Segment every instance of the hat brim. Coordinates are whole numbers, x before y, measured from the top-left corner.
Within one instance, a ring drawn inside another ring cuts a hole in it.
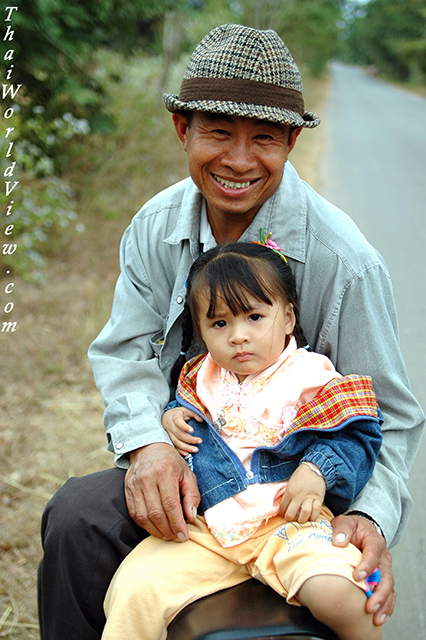
[[[271,106],[228,101],[203,100],[197,101],[181,101],[177,95],[169,94],[164,94],[163,99],[166,109],[171,112],[184,111],[199,111],[251,118],[259,119],[298,127],[313,128],[320,124],[320,118],[313,113],[306,111],[301,115],[293,111]]]

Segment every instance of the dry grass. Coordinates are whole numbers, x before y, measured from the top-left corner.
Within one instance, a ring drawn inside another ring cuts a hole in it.
[[[16,333],[0,334],[0,355],[2,366],[0,381],[1,508],[0,541],[0,637],[16,640],[39,639],[36,605],[36,573],[41,554],[39,535],[40,517],[46,501],[70,475],[81,475],[111,466],[111,458],[105,449],[105,438],[102,425],[102,402],[94,384],[86,354],[88,346],[108,318],[118,267],[118,247],[120,238],[131,217],[145,200],[160,189],[186,175],[186,160],[175,136],[168,113],[147,102],[148,90],[146,68],[135,66],[125,84],[111,85],[113,106],[118,116],[118,132],[103,139],[94,135],[81,147],[73,147],[72,166],[66,178],[78,188],[80,218],[86,225],[86,231],[69,245],[61,256],[50,262],[47,285],[42,288],[17,280],[14,291],[15,313],[18,325]],[[292,157],[302,176],[314,186],[318,186],[317,170],[322,148],[321,128],[316,132],[303,132]],[[314,81],[307,86],[309,109],[319,113],[327,91],[326,81]]]

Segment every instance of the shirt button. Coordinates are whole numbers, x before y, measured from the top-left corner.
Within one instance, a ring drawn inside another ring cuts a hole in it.
[[[125,444],[120,442],[116,444],[115,448],[118,450],[120,450],[124,445]]]
[[[178,297],[177,295],[176,301],[178,304],[182,304],[184,300],[182,296],[180,294]]]

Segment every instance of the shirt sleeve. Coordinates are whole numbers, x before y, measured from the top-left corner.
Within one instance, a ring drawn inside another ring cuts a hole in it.
[[[116,287],[110,320],[89,348],[89,357],[93,370],[96,383],[102,395],[105,406],[104,423],[108,440],[108,448],[116,454],[115,461],[117,466],[128,467],[128,455],[130,451],[155,442],[171,442],[161,424],[162,412],[170,398],[169,384],[160,368],[158,357],[164,332],[164,319],[158,308],[152,288],[135,244],[130,226],[123,236],[120,251],[121,272]]]
[[[389,275],[384,265],[376,264],[353,278],[330,313],[330,319],[318,345],[321,352],[327,353],[342,374],[359,373],[371,376],[378,403],[384,416],[384,422],[382,426],[383,442],[372,477],[356,499],[351,508],[371,516],[383,530],[388,546],[392,546],[398,542],[407,523],[412,506],[412,500],[408,491],[409,472],[418,449],[424,425],[424,415],[418,403],[411,392],[407,374],[400,349],[396,312]]]

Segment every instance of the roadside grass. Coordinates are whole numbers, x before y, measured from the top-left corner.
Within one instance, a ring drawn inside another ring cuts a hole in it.
[[[104,73],[111,101],[110,109],[117,117],[117,129],[109,135],[95,134],[71,146],[69,166],[64,177],[77,190],[79,220],[85,224],[85,232],[77,236],[56,256],[49,261],[47,283],[42,287],[15,279],[14,298],[18,326],[15,333],[0,334],[0,463],[0,638],[30,640],[39,638],[36,603],[36,573],[41,554],[39,535],[41,513],[48,499],[71,475],[82,475],[112,466],[112,458],[106,451],[106,442],[102,424],[102,401],[94,384],[86,353],[88,346],[108,319],[118,270],[118,249],[122,233],[139,207],[155,193],[187,175],[186,157],[174,132],[170,116],[156,97],[159,61],[142,58],[119,68],[115,57],[99,63],[99,73]],[[302,177],[315,187],[319,187],[319,167],[323,146],[323,133],[320,129],[302,132],[291,158]],[[327,98],[328,80],[308,81],[305,87],[307,108],[321,115],[322,105]],[[177,89],[181,68],[177,65],[171,80]]]

